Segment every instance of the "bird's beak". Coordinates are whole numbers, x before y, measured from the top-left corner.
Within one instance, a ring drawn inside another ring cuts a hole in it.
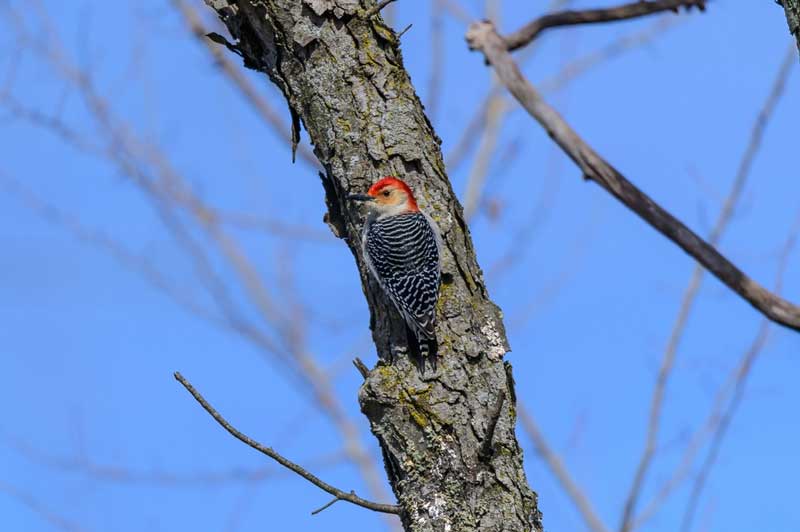
[[[349,194],[347,197],[349,200],[361,202],[372,201],[376,198],[373,197],[365,194]]]

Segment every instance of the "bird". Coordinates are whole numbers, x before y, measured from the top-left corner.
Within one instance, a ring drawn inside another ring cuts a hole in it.
[[[437,365],[436,310],[441,280],[442,239],[439,229],[430,216],[420,210],[410,187],[403,181],[393,176],[386,176],[375,182],[365,194],[349,194],[348,199],[362,203],[366,207],[367,215],[362,234],[362,252],[368,269],[404,320],[411,338],[416,344],[419,360],[419,370],[425,373],[425,360],[429,361],[434,373]]]

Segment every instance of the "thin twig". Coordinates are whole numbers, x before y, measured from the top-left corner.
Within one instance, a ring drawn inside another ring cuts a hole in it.
[[[743,397],[746,384],[752,368],[767,342],[770,332],[770,322],[764,319],[750,347],[741,361],[736,372],[736,379],[733,394],[727,409],[722,416],[712,439],[709,451],[701,467],[691,491],[680,529],[684,532],[689,532],[704,487],[719,454],[724,439],[731,422],[737,411]],[[778,271],[774,290],[777,294],[782,291],[785,275],[791,254],[797,242],[800,231],[800,210],[782,249],[779,258]],[[792,53],[791,59],[794,63],[794,44],[789,48]]]
[[[570,10],[547,14],[535,19],[520,29],[504,38],[505,43],[509,51],[513,51],[525,46],[532,41],[545,30],[549,28],[573,25],[619,21],[646,16],[666,11],[672,11],[676,12],[682,7],[688,9],[695,7],[704,11],[706,0],[641,0],[611,8],[583,10],[576,11]]]
[[[686,532],[690,530],[703,488],[718,455],[724,437],[741,400],[745,382],[749,371],[749,366],[762,350],[766,344],[770,333],[770,321],[763,319],[755,337],[745,356],[740,372],[741,376],[737,379],[736,390],[727,410],[721,417],[710,446],[709,451],[701,467],[690,494],[686,509],[681,522],[681,531]]]
[[[533,441],[536,451],[559,482],[575,506],[588,528],[594,532],[609,532],[598,516],[584,493],[572,478],[558,455],[552,449],[547,442],[532,415],[522,404],[518,402],[517,412],[523,429]]]
[[[591,148],[564,120],[559,114],[544,101],[536,89],[524,78],[507,50],[503,41],[490,22],[480,22],[472,25],[468,31],[467,38],[470,48],[482,51],[486,59],[492,65],[502,81],[533,118],[537,120],[554,140],[581,170],[585,178],[593,181],[600,185],[657,230],[680,247],[704,266],[721,281],[755,308],[774,322],[800,332],[800,307],[772,293],[738,269],[734,264],[680,221],[636,187]]]
[[[363,18],[369,18],[376,14],[380,11],[385,7],[396,0],[383,0],[366,11]]]
[[[204,398],[179,372],[175,372],[174,376],[205,410],[213,417],[216,422],[235,438],[279,463],[328,493],[356,505],[378,512],[400,515],[401,511],[400,507],[396,505],[377,503],[363,499],[354,494],[345,492],[326,483],[297,464],[287,459],[272,449],[252,439],[235,428],[212,407]]]
[[[665,350],[652,396],[645,447],[640,458],[624,507],[620,530],[624,532],[630,529],[634,511],[648,470],[653,458],[657,446],[664,396],[674,363],[676,354],[702,281],[704,270],[698,263],[694,269],[691,279],[685,291],[679,312]],[[750,135],[750,140],[741,161],[732,186],[708,239],[710,246],[717,246],[733,215],[749,176],[753,161],[761,145],[765,129],[783,92],[794,61],[795,49],[791,46],[776,76],[769,94],[756,119]]]
[[[396,38],[399,40],[406,32],[410,30],[413,25],[413,24],[410,23],[402,30],[397,34]]]
[[[311,512],[311,515],[316,515],[320,513],[331,506],[335,503],[342,499],[338,496],[337,496],[321,507]],[[351,490],[350,494],[355,495],[354,491]]]

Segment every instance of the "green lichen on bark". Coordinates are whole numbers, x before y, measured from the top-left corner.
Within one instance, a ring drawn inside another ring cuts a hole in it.
[[[356,260],[370,309],[373,337],[381,359],[396,359],[392,366],[378,364],[370,373],[359,392],[359,402],[380,445],[390,483],[404,512],[403,523],[408,531],[515,531],[542,530],[535,493],[528,487],[522,464],[522,454],[514,433],[515,413],[513,401],[506,401],[492,438],[494,453],[488,460],[478,455],[499,392],[513,399],[513,385],[502,361],[508,347],[500,311],[489,299],[462,212],[447,178],[437,138],[404,67],[397,35],[376,16],[365,20],[362,14],[375,3],[351,0],[206,0],[227,26],[245,58],[245,65],[265,73],[281,89],[293,114],[301,119],[323,168],[329,222],[346,241]],[[439,372],[421,377],[408,357],[405,325],[367,273],[358,241],[363,217],[343,199],[351,192],[362,192],[383,175],[396,175],[411,184],[421,208],[433,216],[444,234],[443,270],[453,278],[443,289],[438,309]]]

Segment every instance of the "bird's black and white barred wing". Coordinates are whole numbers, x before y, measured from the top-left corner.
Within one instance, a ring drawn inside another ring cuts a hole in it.
[[[436,306],[441,274],[441,246],[438,230],[430,219],[420,211],[377,219],[369,223],[365,229],[363,245],[364,255],[370,270],[403,316],[406,322],[416,333],[419,338],[428,340],[435,339]]]

